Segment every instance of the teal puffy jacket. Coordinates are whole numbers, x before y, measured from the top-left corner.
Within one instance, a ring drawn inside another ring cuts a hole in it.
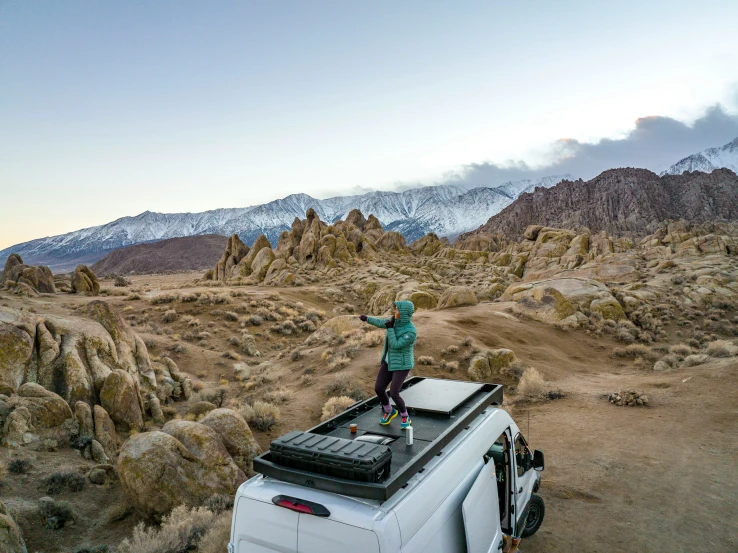
[[[401,316],[395,323],[393,328],[387,328],[385,341],[381,359],[387,361],[389,371],[402,370],[411,370],[414,366],[414,349],[417,333],[416,329],[411,320],[414,309],[413,303],[409,301],[397,301],[395,304]],[[387,319],[368,317],[366,322],[384,330]]]

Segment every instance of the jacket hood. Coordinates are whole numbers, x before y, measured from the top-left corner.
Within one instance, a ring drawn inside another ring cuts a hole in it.
[[[396,301],[395,304],[401,316],[398,322],[401,325],[408,324],[411,320],[412,316],[414,312],[414,304],[410,301]]]

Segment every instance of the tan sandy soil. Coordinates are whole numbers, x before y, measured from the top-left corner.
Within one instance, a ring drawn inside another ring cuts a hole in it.
[[[646,551],[653,552],[738,551],[738,359],[734,357],[695,367],[662,372],[636,366],[631,360],[610,357],[617,344],[611,338],[590,336],[582,331],[568,332],[537,322],[519,320],[509,314],[509,305],[499,302],[442,311],[420,311],[414,318],[420,337],[415,356],[434,356],[435,366],[415,366],[414,375],[466,379],[465,348],[445,359],[460,361],[460,369],[453,374],[439,368],[443,349],[471,335],[476,346],[512,348],[524,366],[535,366],[545,377],[548,388],[565,392],[565,399],[529,404],[514,401],[514,381],[506,381],[506,404],[534,448],[545,451],[546,463],[541,494],[546,502],[546,518],[538,534],[522,543],[525,553]],[[180,367],[208,387],[227,382],[227,404],[236,408],[280,386],[293,392],[292,399],[280,405],[282,422],[271,431],[254,433],[264,449],[272,438],[293,429],[305,429],[317,423],[326,398],[324,387],[335,378],[357,381],[371,394],[380,348],[363,347],[347,368],[333,374],[320,356],[325,347],[303,347],[303,358],[291,362],[289,353],[307,339],[306,333],[285,337],[270,334],[267,326],[249,327],[265,360],[272,361],[275,381],[265,388],[247,389],[234,378],[233,361],[222,354],[232,349],[227,340],[241,331],[239,325],[210,312],[233,309],[236,305],[278,293],[283,301],[302,302],[306,308],[323,310],[330,317],[335,304],[311,288],[214,288],[190,287],[197,274],[132,277],[132,288],[146,289],[139,300],[127,301],[124,296],[106,297],[128,317],[146,312],[153,323],[172,334],[152,332],[148,323],[134,328],[146,341],[152,356],[171,355]],[[168,325],[159,322],[164,309],[156,310],[149,300],[172,289],[180,295],[194,291],[247,294],[222,305],[175,304],[179,312],[196,309],[200,327],[211,334],[204,346],[177,338],[186,330],[181,321]],[[89,538],[95,530],[92,514],[88,522],[58,532],[53,546],[48,531],[34,533],[32,522],[20,521],[32,551],[67,551],[72,544],[102,543]],[[1,293],[0,303],[62,314],[90,299],[61,294],[26,301]],[[4,502],[30,502],[43,495],[34,477],[9,476],[13,483],[0,488]],[[616,407],[606,402],[608,393],[631,388],[649,394],[650,407]],[[92,511],[120,498],[116,486],[100,489],[89,485],[74,501],[84,500]],[[111,543],[128,533],[137,519],[130,517],[99,534]],[[64,453],[40,453],[36,471],[50,458],[55,465],[73,462],[77,454],[67,448]],[[309,384],[300,381],[306,370],[313,373]],[[184,344],[185,352],[174,353],[174,344]],[[182,416],[189,406],[174,404]],[[103,281],[103,288],[114,290],[110,281]],[[362,307],[355,301],[357,316]]]

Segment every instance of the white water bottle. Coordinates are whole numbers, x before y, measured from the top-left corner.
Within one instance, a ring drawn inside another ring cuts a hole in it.
[[[413,445],[413,426],[409,426],[405,429],[406,433],[406,445]]]

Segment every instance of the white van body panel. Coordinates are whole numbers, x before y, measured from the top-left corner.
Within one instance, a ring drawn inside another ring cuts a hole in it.
[[[499,510],[496,474],[494,462],[487,462],[479,471],[478,476],[463,503],[462,509],[466,534],[467,550],[471,552],[488,553],[496,553],[502,544],[502,534],[499,517],[490,520],[489,513]]]
[[[493,443],[513,422],[505,410],[495,409],[487,415],[476,419],[470,426],[468,432],[463,432],[452,441],[440,457],[435,457],[427,466],[425,471],[414,476],[410,481],[406,493],[395,494],[402,497],[392,508],[396,512],[404,546],[430,518],[443,501],[456,489],[473,467],[477,472],[481,469],[483,457]],[[388,503],[393,502],[391,497]]]
[[[467,550],[467,532],[472,531],[471,544],[485,537],[474,534],[481,529],[465,528],[462,512],[462,504],[484,467],[483,456],[498,437],[509,427],[513,436],[518,433],[517,426],[503,409],[490,408],[478,417],[419,472],[410,479],[405,487],[384,502],[341,495],[284,482],[259,475],[242,484],[237,493],[231,539],[236,553],[326,553],[336,551],[363,553],[478,553]],[[328,519],[295,512],[272,504],[272,497],[286,495],[324,505],[331,513]],[[494,500],[485,514],[492,522],[500,517],[495,487]],[[329,526],[338,523],[346,526]]]
[[[480,468],[483,463],[480,458],[479,466],[475,466],[437,509],[433,513],[402,549],[402,553],[442,553],[458,551],[459,545],[465,542],[465,530],[461,507],[464,500],[475,480]]]

